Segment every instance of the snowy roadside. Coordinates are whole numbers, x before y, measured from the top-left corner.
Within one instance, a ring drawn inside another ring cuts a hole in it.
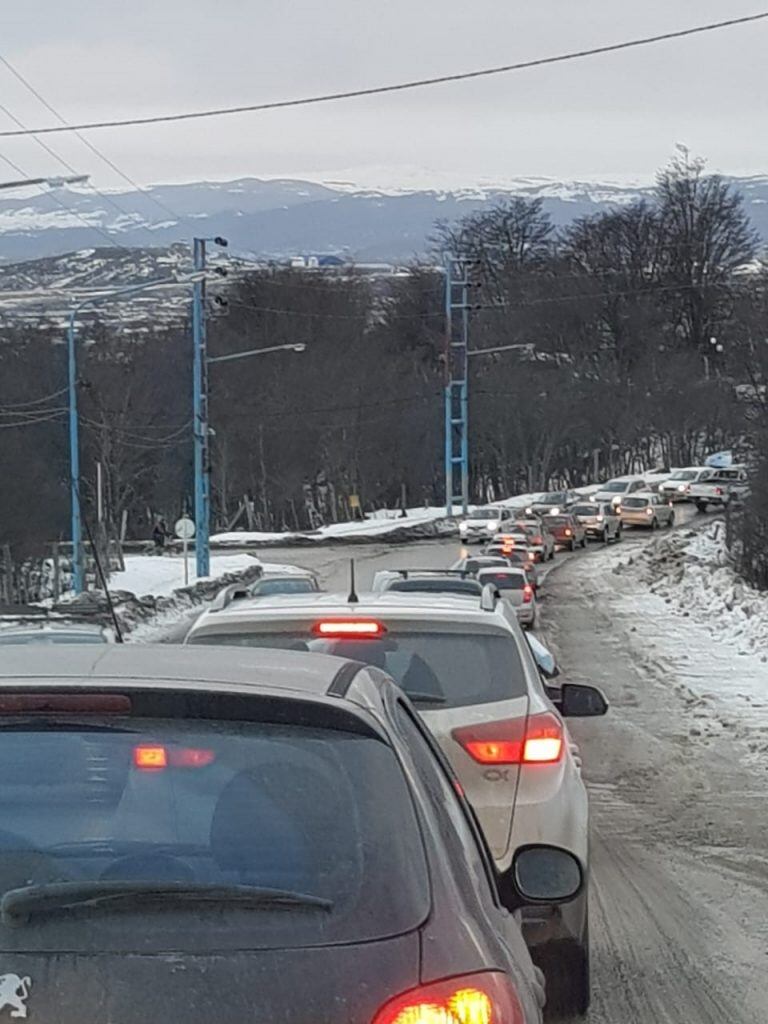
[[[702,529],[673,531],[627,553],[619,546],[596,553],[582,563],[583,596],[610,614],[616,634],[641,666],[681,695],[691,714],[689,736],[707,739],[727,734],[745,741],[754,760],[763,762],[768,749],[768,595],[751,590],[730,568],[724,543],[723,521],[715,520]]]

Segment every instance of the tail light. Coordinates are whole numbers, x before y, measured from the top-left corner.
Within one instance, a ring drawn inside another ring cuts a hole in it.
[[[533,596],[534,591],[531,585],[527,583],[523,589],[523,603],[531,603]]]
[[[484,972],[465,975],[413,989],[395,998],[383,1006],[374,1019],[373,1024],[525,1024],[523,1013],[518,997],[507,976],[497,972]]]
[[[134,747],[133,754],[133,762],[135,767],[144,771],[161,771],[169,767],[190,768],[201,768],[212,764],[215,759],[215,752],[209,749],[169,747],[157,744],[144,744]]]
[[[716,486],[715,490],[715,494],[719,496],[722,496],[724,492],[722,488]]]
[[[455,729],[452,733],[453,737],[475,761],[483,765],[555,763],[561,759],[563,752],[563,727],[558,717],[549,711],[531,716],[477,724]]]
[[[539,535],[537,535],[533,537],[532,542],[534,544],[539,545],[543,544],[543,536]]]

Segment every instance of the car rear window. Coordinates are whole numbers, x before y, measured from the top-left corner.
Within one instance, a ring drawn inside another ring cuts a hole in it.
[[[467,579],[403,579],[395,581],[387,587],[388,591],[401,592],[444,593],[480,595],[482,589],[476,581]]]
[[[393,750],[375,734],[301,724],[103,717],[58,723],[5,720],[0,729],[0,892],[58,881],[266,887],[323,898],[331,907],[239,907],[233,903],[122,907],[34,917],[10,930],[0,924],[0,948],[46,948],[84,950],[217,950],[298,947],[369,941],[410,931],[422,922],[429,910],[429,884],[421,835],[406,782]],[[307,710],[294,713],[297,719],[314,721]]]
[[[548,517],[549,526],[563,526],[570,525],[572,521],[570,516],[558,515],[552,515]]]
[[[622,507],[627,508],[646,508],[649,504],[649,498],[633,497],[631,496],[624,499],[622,503]]]
[[[275,579],[271,580],[267,579],[259,582],[252,588],[251,593],[255,596],[265,596],[279,594],[287,594],[308,593],[315,592],[316,588],[311,580],[299,578],[300,579]]]
[[[188,643],[305,650],[347,658],[375,666],[389,674],[417,704],[421,700],[435,706],[458,707],[495,702],[527,695],[527,685],[523,664],[513,636],[490,632],[450,631],[408,631],[389,625],[387,634],[381,639],[339,640],[315,638],[308,632],[253,630],[246,632],[200,633],[189,638]]]
[[[523,573],[521,572],[506,573],[502,572],[490,572],[481,574],[480,581],[483,584],[492,583],[498,590],[522,590],[525,586],[527,582]]]

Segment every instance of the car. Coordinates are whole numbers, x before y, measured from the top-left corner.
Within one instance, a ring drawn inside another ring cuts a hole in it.
[[[467,595],[476,598],[480,596],[482,588],[476,579],[462,571],[444,570],[380,570],[375,575],[372,588],[374,592],[384,592]]]
[[[705,512],[711,504],[717,508],[724,508],[731,504],[739,504],[749,492],[749,485],[746,467],[742,466],[732,466],[724,469],[716,469],[710,477],[691,484],[688,496],[700,512]]]
[[[462,573],[471,576],[475,576],[480,569],[488,567],[506,567],[509,563],[506,557],[500,554],[496,555],[489,555],[481,554],[476,556],[463,556],[450,567],[452,571]]]
[[[559,512],[568,508],[578,500],[579,496],[575,490],[563,490],[559,491],[547,492],[538,496],[526,509],[527,512],[546,514]]]
[[[537,615],[537,608],[536,589],[524,569],[512,566],[505,568],[489,568],[481,569],[477,575],[477,579],[481,586],[491,585],[499,594],[502,599],[508,602],[514,609],[518,620],[523,628],[530,629],[535,627]]]
[[[13,1017],[70,1022],[91,1015],[83,1000],[102,1008],[104,1020],[151,1020],[160,1015],[191,1022],[255,1020],[339,1024],[400,1024],[429,1020],[540,1023],[544,978],[532,963],[517,920],[522,906],[583,895],[582,869],[574,855],[539,843],[515,854],[509,888],[501,893],[482,833],[453,773],[411,704],[389,677],[359,662],[284,651],[239,651],[228,658],[220,648],[116,645],[105,651],[73,646],[53,659],[34,647],[13,651],[0,665],[0,865],[0,930],[4,936],[2,993]]]
[[[516,512],[512,509],[499,506],[485,506],[471,510],[459,524],[459,534],[462,541],[467,543],[484,541],[493,536],[502,525],[513,520]]]
[[[589,877],[588,802],[575,743],[566,726],[568,716],[605,714],[608,703],[597,688],[572,683],[562,686],[556,705],[546,691],[514,610],[488,585],[474,607],[468,598],[437,594],[429,603],[403,593],[281,596],[261,602],[238,602],[220,614],[204,611],[190,629],[184,643],[289,648],[343,656],[372,665],[392,676],[415,704],[460,780],[490,847],[502,892],[512,870],[516,853],[531,843],[547,843],[572,852]],[[556,907],[523,910],[523,926],[535,959],[560,965],[549,980],[554,1002],[562,1001],[576,1012],[584,1012],[589,1002],[589,932],[586,894]]]
[[[504,557],[509,565],[523,569],[526,573],[537,595],[542,582],[542,578],[535,553],[526,547],[516,546],[514,549],[505,551]]]
[[[45,621],[40,623],[28,623],[22,626],[0,627],[0,645],[25,645],[29,644],[58,645],[75,645],[108,644],[114,642],[115,636],[111,629],[95,624],[56,623]]]
[[[318,581],[314,574],[308,573],[276,573],[260,576],[255,582],[248,584],[240,582],[229,585],[221,590],[211,603],[212,610],[219,610],[227,607],[234,601],[252,598],[294,593],[314,593],[320,590]]]
[[[618,511],[625,497],[639,491],[644,491],[648,489],[644,476],[634,475],[628,475],[614,478],[601,485],[599,489],[591,495],[591,500],[597,503],[610,503]]]
[[[585,530],[587,537],[597,539],[605,543],[621,541],[621,519],[614,506],[609,502],[596,502],[586,501],[571,507],[570,513],[581,523]]]
[[[647,492],[631,495],[623,501],[620,512],[621,521],[623,526],[638,526],[645,527],[655,530],[663,526],[672,527],[675,522],[675,514],[671,501],[666,500],[656,493]]]
[[[548,516],[544,517],[532,513],[524,518],[516,520],[514,524],[509,528],[509,535],[513,537],[518,535],[525,538],[525,544],[535,555],[538,561],[553,560],[555,552],[555,541],[547,525]]]
[[[659,485],[658,492],[662,498],[676,502],[682,502],[690,500],[691,490],[694,485],[708,480],[713,476],[718,475],[720,471],[709,467],[699,467],[693,466],[677,469],[673,472],[668,479]]]
[[[585,528],[575,515],[569,514],[550,514],[547,520],[547,526],[556,543],[573,551],[579,546],[585,549],[587,541]]]

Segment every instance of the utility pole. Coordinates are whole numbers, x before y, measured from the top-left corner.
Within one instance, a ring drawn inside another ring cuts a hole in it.
[[[451,517],[455,504],[460,504],[463,513],[467,514],[469,493],[468,437],[468,371],[469,303],[468,261],[447,254],[444,261],[446,338],[445,445],[446,512]],[[454,484],[458,475],[461,491],[456,496]],[[458,326],[454,322],[458,317]]]
[[[199,579],[210,575],[209,535],[210,529],[210,474],[209,441],[205,296],[206,239],[195,237],[193,241],[193,255],[194,273],[201,275],[193,284],[192,324],[193,336],[193,425],[194,447],[194,495],[196,574]]]

